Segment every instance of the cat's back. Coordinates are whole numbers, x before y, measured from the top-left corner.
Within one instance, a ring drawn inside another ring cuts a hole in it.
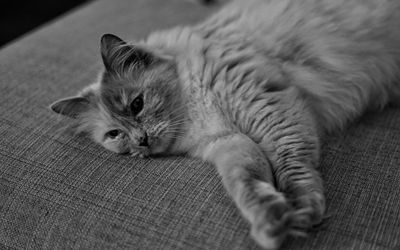
[[[359,115],[367,108],[381,107],[400,92],[399,82],[400,78],[400,1],[396,0],[253,0],[243,1],[237,0],[227,6],[199,27],[207,43],[216,44],[222,52],[217,60],[222,62],[225,57],[232,57],[236,55],[242,59],[241,63],[249,61],[257,62],[256,73],[268,77],[282,75],[273,79],[275,82],[297,86],[313,96],[314,104],[323,122],[333,120],[340,115],[345,120],[350,120]],[[232,76],[242,71],[236,60],[230,67]],[[338,122],[329,127],[341,126],[346,122]],[[247,81],[241,84],[254,86],[253,81]],[[252,88],[252,91],[264,91],[265,88]],[[231,88],[220,88],[223,93]]]
[[[211,43],[221,44],[225,48],[229,47],[250,48],[269,59],[276,59],[284,63],[307,66],[324,66],[331,67],[347,68],[349,64],[368,58],[369,62],[377,63],[381,61],[390,60],[399,66],[400,43],[400,1],[396,0],[258,0],[240,1],[236,0],[227,6],[200,26],[205,38]]]
[[[224,8],[202,26],[212,32],[212,36],[218,37],[218,39],[229,38],[235,33],[244,37],[255,40],[262,39],[266,42],[279,42],[279,39],[284,39],[293,36],[309,36],[312,38],[317,35],[330,35],[342,36],[347,35],[347,38],[358,39],[369,37],[370,39],[374,35],[383,34],[387,36],[397,30],[400,23],[400,1],[394,0],[337,0],[333,1],[329,0],[248,0],[244,1],[236,0]]]

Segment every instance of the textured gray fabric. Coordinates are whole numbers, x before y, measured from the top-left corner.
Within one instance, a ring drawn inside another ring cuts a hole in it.
[[[58,119],[47,109],[47,105],[58,98],[73,94],[95,78],[99,67],[98,41],[101,34],[111,32],[128,39],[143,37],[152,30],[197,21],[213,10],[179,0],[103,0],[94,2],[4,48],[0,52],[0,248],[13,249],[108,249],[115,248],[138,249],[259,249],[248,236],[248,227],[225,192],[213,167],[198,161],[183,158],[139,159],[114,155],[91,143],[89,139],[60,134],[57,130],[67,121]],[[330,137],[325,143],[321,163],[321,171],[326,183],[329,221],[306,239],[288,239],[282,249],[400,249],[400,109],[389,108],[379,114],[368,114],[344,133]]]

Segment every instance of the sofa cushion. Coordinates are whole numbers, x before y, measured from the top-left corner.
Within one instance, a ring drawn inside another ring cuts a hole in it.
[[[216,171],[211,165],[196,160],[179,157],[144,159],[115,155],[92,143],[89,139],[63,133],[59,131],[69,120],[55,116],[48,108],[49,104],[59,98],[75,94],[79,89],[95,80],[100,67],[99,38],[104,33],[114,33],[126,39],[141,39],[154,30],[196,22],[214,11],[214,7],[203,7],[183,0],[98,0],[74,11],[0,50],[0,248],[31,249],[58,249],[62,248],[105,249],[259,249],[249,237],[249,228],[224,190]],[[345,131],[329,137],[324,144],[320,169],[325,180],[329,218],[323,226],[310,232],[307,239],[287,239],[282,249],[400,249],[400,109],[388,108],[381,113],[369,114]]]

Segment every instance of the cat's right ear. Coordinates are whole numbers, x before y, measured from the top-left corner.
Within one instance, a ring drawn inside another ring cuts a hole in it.
[[[112,62],[114,59],[113,51],[118,47],[122,45],[126,45],[126,42],[124,41],[120,38],[119,37],[112,34],[104,34],[101,38],[101,54],[104,65],[108,70],[111,69]]]
[[[90,103],[88,99],[84,97],[73,97],[69,98],[61,99],[57,101],[50,105],[50,109],[51,109],[56,113],[70,117],[75,119],[81,114],[89,109]]]

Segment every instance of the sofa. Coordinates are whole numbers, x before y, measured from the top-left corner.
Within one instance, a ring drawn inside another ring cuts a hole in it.
[[[214,12],[219,6],[204,6],[192,1],[172,0],[96,0],[75,9],[2,48],[0,56],[0,249],[214,249],[260,249],[249,236],[249,225],[242,217],[225,191],[214,167],[198,160],[179,157],[142,159],[114,154],[93,143],[89,138],[62,132],[69,120],[53,114],[48,107],[50,103],[62,97],[73,95],[84,86],[96,80],[100,68],[99,39],[103,33],[114,33],[128,40],[142,39],[151,31],[195,23]],[[325,182],[327,202],[327,217],[323,224],[309,232],[307,238],[287,238],[281,249],[400,249],[400,108],[388,107],[378,113],[369,113],[343,131],[329,136],[323,141],[320,171]]]

